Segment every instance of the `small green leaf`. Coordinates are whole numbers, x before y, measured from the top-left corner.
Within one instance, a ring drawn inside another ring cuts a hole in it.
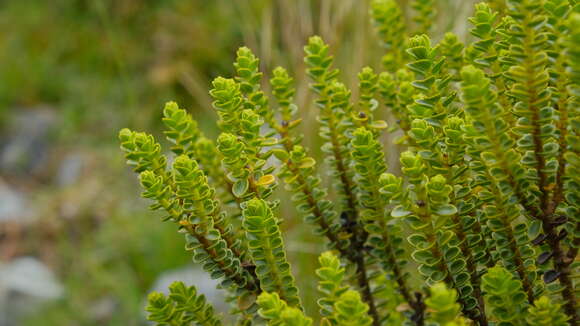
[[[290,122],[289,121],[288,128],[291,129],[292,129],[298,126],[302,121],[302,119],[300,118],[295,120],[294,120]],[[292,107],[296,107],[293,103],[291,106]]]
[[[449,204],[445,204],[440,206],[435,210],[436,215],[437,214],[443,216],[449,216],[453,215],[457,213],[457,208],[454,206]]]
[[[247,179],[243,179],[235,182],[232,188],[232,194],[238,198],[239,198],[243,197],[246,192],[248,191],[249,187],[249,183]]]
[[[400,218],[408,216],[410,213],[411,215],[411,211],[409,211],[402,206],[399,205],[394,208],[391,213],[391,216],[395,218]]]
[[[241,311],[246,310],[249,308],[256,302],[257,298],[256,293],[246,292],[237,298],[238,307]]]
[[[531,240],[532,239],[537,237],[541,231],[542,223],[540,220],[534,220],[529,224],[528,235],[529,236]]]
[[[272,146],[278,144],[278,140],[274,138],[267,138],[262,140],[261,145],[265,147],[268,146]]]
[[[309,157],[306,158],[301,161],[299,168],[310,168],[314,166],[315,166],[316,162],[313,158]]]
[[[439,243],[442,245],[444,245],[448,243],[455,235],[453,232],[449,231],[444,231],[439,234]]]
[[[261,177],[260,178],[256,183],[257,186],[266,186],[271,184],[275,182],[275,178],[273,175],[269,174],[270,175],[265,175]]]
[[[413,234],[407,238],[410,243],[414,246],[422,249],[428,246],[430,244],[429,243],[424,235],[420,234]]]
[[[383,120],[378,120],[374,121],[368,126],[374,129],[386,129],[388,126],[387,122]]]
[[[287,161],[289,157],[289,155],[287,151],[282,149],[278,149],[278,148],[276,149],[272,149],[270,152],[278,159],[283,162]]]

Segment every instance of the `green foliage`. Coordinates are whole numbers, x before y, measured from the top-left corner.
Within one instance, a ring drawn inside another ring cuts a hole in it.
[[[425,277],[428,284],[433,284],[444,281],[456,288],[461,295],[460,300],[466,314],[473,318],[482,314],[478,307],[478,299],[474,294],[474,279],[470,275],[466,261],[467,257],[463,257],[459,242],[452,240],[458,237],[456,230],[448,226],[458,211],[456,207],[450,204],[450,195],[453,189],[441,174],[430,178],[425,174],[426,170],[421,158],[406,151],[401,157],[402,171],[409,179],[411,186],[403,204],[394,208],[391,214],[395,217],[406,217],[410,226],[416,233],[411,234],[407,240],[416,248],[412,255],[413,259],[420,264],[419,272]]]
[[[221,190],[220,197],[228,201],[231,199],[231,185],[226,178],[218,163],[220,158],[215,145],[211,140],[205,137],[198,127],[196,122],[186,110],[179,108],[178,104],[174,102],[170,102],[165,105],[163,112],[163,122],[167,129],[165,132],[166,138],[174,145],[170,148],[175,155],[186,155],[199,163],[205,173]]]
[[[493,318],[502,325],[524,325],[527,306],[527,302],[526,295],[522,288],[522,281],[514,279],[513,275],[504,268],[499,265],[489,269],[482,279],[482,288],[486,293],[485,298],[489,308],[491,309]]]
[[[566,211],[570,221],[567,226],[568,233],[573,235],[573,240],[570,241],[570,246],[577,252],[580,242],[580,236],[578,226],[580,222],[579,218],[580,214],[580,176],[580,136],[577,131],[580,130],[580,85],[580,65],[578,60],[580,59],[580,46],[578,45],[580,40],[580,13],[575,13],[570,16],[568,23],[570,31],[570,35],[567,40],[568,50],[569,77],[571,81],[569,88],[573,98],[569,103],[569,121],[566,128],[568,132],[566,140],[570,150],[564,155],[566,162],[565,174],[567,178],[564,185],[565,193]]]
[[[331,252],[323,252],[319,258],[320,267],[315,271],[319,279],[318,286],[319,291],[325,296],[318,300],[321,316],[329,318],[333,318],[334,306],[343,293],[347,291],[348,287],[343,284],[345,281],[345,268],[341,266],[340,259]]]
[[[444,37],[440,43],[441,54],[446,58],[446,68],[453,77],[454,80],[459,80],[459,75],[461,68],[463,65],[464,56],[463,53],[464,45],[461,43],[456,35],[452,33],[446,33]]]
[[[378,103],[375,97],[377,90],[377,83],[378,77],[375,73],[373,69],[369,67],[364,67],[358,76],[359,80],[359,95],[360,99],[359,102],[359,109],[366,117],[364,118],[372,118],[372,113],[378,108]]]
[[[387,53],[382,59],[382,63],[388,71],[393,72],[406,62],[404,45],[406,41],[406,28],[404,18],[398,3],[394,0],[373,0],[371,3],[371,15],[372,19],[381,41],[381,45],[385,48]]]
[[[308,156],[304,147],[300,145],[302,136],[294,136],[293,132],[300,123],[300,119],[295,119],[296,107],[291,101],[295,90],[290,85],[292,81],[285,69],[279,67],[274,70],[274,75],[270,82],[273,87],[273,92],[279,105],[280,114],[282,121],[273,125],[278,132],[283,148],[274,150],[273,154],[283,163],[278,172],[278,177],[284,181],[286,190],[293,194],[292,199],[296,204],[298,212],[303,216],[305,222],[316,226],[315,233],[325,235],[330,241],[330,245],[345,253],[348,243],[341,234],[332,202],[327,199],[327,190],[321,186],[321,179],[316,172],[316,162],[313,157]]]
[[[473,16],[468,20],[473,26],[469,33],[478,39],[472,44],[473,50],[477,55],[474,61],[477,64],[482,67],[492,67],[498,60],[497,46],[496,41],[498,37],[496,27],[498,19],[498,13],[491,9],[487,2],[482,2],[475,5],[475,11]]]
[[[311,38],[305,48],[306,56],[305,61],[308,67],[307,72],[314,82],[310,87],[320,96],[316,102],[321,111],[319,116],[320,128],[319,134],[325,142],[322,149],[326,157],[326,163],[331,167],[330,175],[340,180],[335,186],[340,201],[336,207],[342,211],[342,234],[351,240],[350,247],[342,252],[343,256],[348,259],[356,265],[356,277],[358,285],[362,290],[371,312],[377,318],[376,305],[368,275],[367,275],[365,258],[362,252],[368,235],[359,219],[357,210],[359,204],[356,192],[354,177],[354,172],[351,168],[352,158],[349,152],[350,140],[348,135],[354,128],[355,124],[351,110],[350,97],[350,92],[345,85],[335,80],[337,72],[331,69],[332,57],[326,54],[328,47],[318,38]],[[320,89],[317,84],[326,79],[330,79],[330,85]]]
[[[256,267],[256,274],[260,282],[260,286],[263,291],[270,292],[275,292],[292,307],[300,307],[300,301],[293,277],[290,270],[290,265],[287,261],[285,255],[285,249],[277,221],[267,203],[259,199],[252,199],[246,203],[246,206],[243,211],[243,227],[246,232],[246,236],[251,257]]]
[[[299,309],[288,306],[286,302],[280,299],[279,295],[276,293],[263,292],[258,298],[258,304],[260,308],[258,312],[262,318],[268,320],[268,325],[275,326],[287,325],[306,326],[312,325],[312,320],[304,315]]]
[[[333,319],[336,320],[336,325],[343,326],[356,326],[354,325],[368,326],[372,324],[372,318],[367,313],[369,308],[366,304],[362,302],[361,297],[359,292],[351,290],[348,290],[342,294],[334,304],[334,314]]]
[[[170,102],[165,105],[163,112],[164,116],[163,121],[168,130],[165,133],[167,139],[171,141],[174,145],[171,149],[176,155],[186,155],[190,157],[196,157],[196,143],[202,135],[197,125],[197,122],[184,110],[179,109],[178,104],[174,102]]]
[[[245,200],[252,197],[254,194],[262,198],[266,198],[271,194],[275,187],[273,176],[268,173],[273,170],[270,168],[264,168],[268,156],[260,152],[264,144],[270,141],[261,137],[260,132],[260,128],[264,121],[257,114],[250,110],[244,110],[240,118],[243,119],[242,124],[242,129],[238,132],[244,136],[238,137],[233,134],[224,132],[218,137],[217,144],[217,149],[223,157],[223,166],[228,172],[227,177],[232,184],[232,192],[235,197]]]
[[[492,10],[493,3],[482,2],[475,5],[475,9],[474,16],[468,19],[473,26],[470,32],[477,40],[466,50],[466,57],[478,67],[485,70],[490,79],[494,80],[498,95],[498,99],[502,106],[507,108],[511,106],[511,102],[506,95],[507,82],[503,74],[506,68],[500,64],[499,57],[507,51],[508,43],[502,36],[507,35],[506,30],[509,26],[511,21],[509,15],[500,21],[499,12]],[[514,119],[509,115],[505,116],[506,121],[510,126],[515,123]]]
[[[398,127],[405,132],[408,132],[410,127],[409,115],[406,107],[414,101],[414,95],[416,91],[412,85],[413,75],[409,70],[403,69],[399,69],[395,75],[385,72],[379,73],[378,87],[378,91],[382,99],[384,104],[397,120]]]
[[[315,234],[323,234],[331,240],[331,245],[336,245],[338,250],[345,250],[347,244],[345,239],[341,240],[340,232],[336,217],[336,213],[333,208],[333,204],[326,198],[327,194],[326,190],[321,187],[321,178],[315,174],[315,161],[305,153],[305,149],[299,145],[295,145],[290,152],[283,152],[277,156],[284,164],[281,168],[278,175],[286,184],[286,189],[293,194],[292,199],[296,204],[298,212],[302,215],[305,221],[316,226]]]
[[[244,107],[252,110],[264,117],[267,115],[271,115],[270,110],[268,110],[268,99],[260,88],[260,82],[263,74],[259,70],[259,61],[249,48],[243,47],[237,50],[237,58],[234,66],[237,74],[236,79],[239,83],[241,92],[245,96]]]
[[[232,132],[238,132],[240,128],[240,115],[243,102],[242,94],[240,90],[240,85],[233,80],[221,77],[214,79],[212,83],[213,88],[211,89],[210,94],[214,98],[213,106],[217,111],[219,118],[219,126],[222,130]]]
[[[459,304],[457,304],[457,292],[453,289],[448,289],[444,283],[437,283],[430,288],[430,297],[425,302],[426,306],[432,311],[429,318],[432,322],[436,322],[440,325],[448,325],[455,321],[460,319],[459,315],[461,308]]]
[[[533,205],[533,194],[530,194],[534,189],[525,178],[525,173],[521,166],[517,163],[520,159],[520,155],[513,150],[514,142],[507,134],[508,127],[505,122],[496,118],[506,115],[502,107],[496,102],[497,96],[490,88],[490,81],[484,75],[482,71],[467,65],[462,71],[463,85],[463,98],[466,104],[466,113],[472,117],[473,121],[467,132],[473,143],[473,153],[481,158],[480,164],[475,162],[475,166],[482,166],[485,171],[481,172],[480,179],[487,190],[482,192],[481,197],[487,204],[484,211],[488,224],[494,235],[496,249],[499,253],[505,266],[513,266],[518,272],[524,283],[524,287],[531,298],[536,273],[533,262],[534,252],[528,242],[525,224],[518,223],[512,226],[521,213],[518,207],[509,203],[518,198],[527,205]],[[489,177],[498,181],[489,183]],[[506,186],[500,187],[501,182],[505,182]]]
[[[311,86],[316,93],[321,95],[321,99],[317,101],[318,105],[325,104],[323,103],[329,99],[322,97],[327,95],[327,90],[333,80],[338,76],[338,69],[332,69],[333,58],[329,53],[329,46],[325,44],[321,38],[317,36],[309,38],[308,43],[305,47],[304,50],[306,54],[304,60],[308,67],[307,72],[308,76],[313,80],[313,84]]]
[[[220,211],[218,202],[215,198],[215,190],[209,186],[207,178],[199,167],[196,161],[184,156],[178,156],[173,163],[175,191],[176,197],[184,207],[182,214],[186,214],[189,218],[187,222],[193,224],[206,227],[209,229],[214,228],[219,232],[219,236],[224,239],[228,248],[232,250],[236,257],[243,257],[243,250],[241,247],[241,241],[235,237],[232,225],[227,222],[225,212]],[[183,224],[183,219],[179,222]]]
[[[548,57],[544,50],[547,42],[545,33],[538,33],[536,26],[546,23],[546,16],[542,11],[541,2],[533,1],[521,1],[508,1],[509,14],[515,20],[509,31],[511,44],[509,50],[502,60],[512,65],[504,75],[513,82],[508,93],[515,102],[512,113],[519,118],[513,130],[519,137],[518,142],[518,149],[524,153],[521,161],[527,169],[529,178],[535,182],[543,194],[539,200],[542,210],[546,209],[547,202],[551,199],[554,186],[556,182],[558,146],[556,142],[557,135],[554,123],[556,112],[549,104],[551,95],[548,91],[549,74],[546,68]]]
[[[413,0],[411,5],[415,12],[415,17],[414,15],[413,20],[416,24],[416,34],[425,34],[429,32],[432,26],[433,21],[436,14],[435,4],[435,0]]]
[[[292,77],[284,68],[275,68],[270,79],[273,100],[262,90],[258,59],[247,47],[238,50],[234,79],[215,78],[211,92],[221,131],[216,146],[199,132],[191,117],[171,103],[165,108],[166,133],[177,156],[170,171],[165,170],[167,160],[152,136],[123,130],[120,136],[128,161],[140,174],[146,197],[155,199],[154,209],[164,209],[185,234],[197,260],[238,299],[235,312],[243,312],[243,323],[267,321],[269,325],[312,325],[312,321],[304,312],[282,238],[281,221],[276,217],[277,201],[271,200],[276,184],[275,175],[284,182],[297,212],[332,251],[321,254],[317,271],[321,296],[318,301],[321,325],[549,325],[577,325],[578,188],[578,111],[579,83],[578,19],[570,2],[554,0],[539,1],[508,0],[506,12],[499,2],[477,4],[471,21],[474,41],[464,45],[456,35],[448,33],[435,45],[426,33],[407,38],[401,10],[396,1],[378,0],[371,2],[371,16],[388,53],[384,61],[387,72],[365,67],[358,75],[358,97],[351,99],[352,92],[339,78],[329,46],[318,36],[311,37],[304,48],[306,71],[314,97],[326,177],[318,176],[316,160],[303,143]],[[389,172],[381,133],[387,123],[377,119],[385,106],[391,118],[398,120],[397,143],[402,149],[398,165]],[[434,1],[413,1],[419,31],[429,31],[435,5]],[[221,204],[216,197],[229,199],[228,190],[237,205]],[[226,191],[220,196],[210,182]],[[230,218],[223,212],[235,210]]]
[[[173,164],[173,187],[166,184],[162,177],[149,170],[142,172],[140,176],[141,184],[145,190],[143,196],[157,201],[151,208],[164,210],[169,214],[167,218],[179,224],[181,231],[185,234],[186,242],[186,249],[193,251],[194,261],[201,264],[207,272],[211,274],[212,278],[223,279],[222,284],[224,288],[232,287],[254,291],[256,286],[251,275],[241,267],[239,248],[239,242],[232,239],[231,231],[227,226],[220,227],[223,218],[217,209],[215,201],[211,198],[214,190],[208,187],[206,178],[195,161],[185,156],[179,156]]]
[[[226,172],[226,183],[231,184],[231,192],[240,204],[256,196],[267,199],[276,187],[275,179],[271,173],[273,168],[265,167],[266,162],[272,152],[263,152],[264,147],[275,144],[275,140],[261,133],[261,129],[265,121],[263,115],[267,115],[262,111],[268,106],[258,85],[261,74],[257,69],[257,60],[247,48],[242,48],[238,53],[238,61],[235,65],[239,75],[237,83],[234,79],[216,78],[213,83],[213,88],[210,93],[214,99],[213,105],[219,116],[218,124],[222,131],[217,141],[217,149],[223,158],[223,165]],[[272,205],[277,205],[273,201]]]
[[[455,98],[455,93],[450,90],[449,84],[451,80],[451,76],[442,69],[446,62],[444,57],[442,57],[438,48],[432,46],[430,38],[427,35],[423,34],[412,37],[409,42],[407,51],[411,57],[411,61],[408,65],[409,69],[415,73],[415,80],[412,85],[420,92],[422,98],[416,99],[414,104],[408,106],[409,114],[410,118],[421,118],[426,119],[433,124],[438,125],[443,118],[448,114],[455,113],[451,104]]]
[[[530,326],[546,326],[550,325],[557,326],[563,326],[567,325],[568,318],[561,310],[561,305],[552,303],[548,297],[544,296],[535,301],[534,305],[528,309],[528,315],[526,319]]]
[[[289,122],[298,109],[292,102],[293,98],[295,94],[295,90],[292,86],[293,80],[289,75],[287,71],[282,67],[278,67],[274,69],[272,78],[270,79],[270,83],[272,86],[272,92],[278,103],[281,116],[282,120]]]
[[[210,326],[218,326],[222,324],[218,316],[215,315],[213,307],[207,303],[205,297],[199,294],[194,286],[189,287],[180,282],[173,282],[169,288],[169,295],[167,296],[161,293],[154,292],[149,295],[146,310],[149,314],[148,319],[154,322],[158,325],[184,326],[193,323],[197,325]]]
[[[305,60],[307,67],[307,73],[313,82],[310,86],[318,96],[316,104],[320,109],[319,121],[321,126],[319,133],[325,143],[322,148],[326,158],[326,162],[331,169],[330,174],[341,181],[334,186],[339,194],[340,201],[338,207],[342,211],[346,211],[352,223],[356,223],[351,215],[355,214],[357,204],[352,171],[348,168],[350,165],[348,132],[353,129],[353,123],[348,111],[350,106],[349,99],[350,93],[343,84],[336,81],[338,70],[332,68],[333,57],[328,54],[329,47],[318,37],[311,37],[305,49]]]
[[[121,149],[126,152],[125,157],[129,165],[133,167],[135,172],[139,173],[148,170],[163,173],[166,167],[167,161],[165,156],[161,154],[161,147],[159,143],[155,142],[153,136],[138,132],[133,132],[128,129],[122,129],[119,133],[119,138],[121,145]]]
[[[408,275],[404,270],[407,262],[404,249],[399,248],[404,239],[400,237],[401,227],[395,223],[389,223],[389,217],[385,215],[388,200],[381,192],[382,181],[377,182],[387,170],[381,145],[374,137],[372,132],[364,128],[359,128],[354,132],[351,144],[351,154],[353,158],[356,175],[355,179],[359,186],[359,202],[365,209],[361,210],[360,217],[369,236],[367,242],[371,248],[371,254],[380,260],[385,271],[388,271],[390,278],[396,281],[398,290],[404,298],[412,307],[414,304],[407,281]]]
[[[201,264],[208,273],[214,278],[222,280],[221,287],[235,289],[241,294],[247,291],[251,293],[257,289],[252,275],[242,267],[241,262],[242,255],[241,242],[234,238],[232,228],[225,223],[225,216],[220,211],[214,196],[215,190],[208,185],[206,178],[196,161],[185,155],[181,155],[174,160],[171,171],[166,171],[164,166],[167,159],[159,153],[159,145],[154,142],[151,136],[138,133],[133,133],[125,129],[121,131],[119,136],[122,143],[122,148],[127,152],[126,157],[130,163],[137,166],[136,170],[143,170],[140,175],[141,184],[144,189],[143,196],[155,200],[152,209],[162,209],[169,215],[163,220],[170,220],[178,224],[181,232],[185,234],[186,244],[186,249],[193,252],[194,261]]]

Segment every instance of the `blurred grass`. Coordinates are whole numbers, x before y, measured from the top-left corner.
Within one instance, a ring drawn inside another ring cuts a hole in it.
[[[286,66],[297,81],[297,103],[304,119],[303,130],[309,134],[304,141],[319,156],[319,138],[314,136],[316,111],[312,105],[302,60],[302,47],[310,35],[319,34],[330,44],[345,83],[351,87],[356,98],[357,72],[367,64],[379,70],[382,50],[369,22],[367,0],[257,0],[247,1],[215,0],[211,1],[149,0],[20,0],[0,2],[0,131],[8,126],[13,116],[40,106],[49,107],[59,118],[51,145],[52,160],[58,165],[62,152],[85,151],[91,153],[89,168],[74,184],[64,187],[54,184],[51,178],[28,180],[14,179],[9,171],[0,176],[30,185],[41,222],[25,226],[32,229],[26,253],[40,256],[53,267],[66,287],[66,295],[29,318],[26,325],[136,325],[142,322],[144,297],[154,281],[163,271],[190,263],[190,257],[183,249],[183,243],[173,226],[159,222],[159,214],[145,212],[146,202],[138,199],[138,186],[133,175],[125,167],[117,148],[116,135],[121,126],[144,130],[160,136],[161,109],[164,102],[174,100],[188,108],[207,134],[217,136],[208,92],[210,81],[218,75],[232,76],[235,49],[246,44],[258,55],[266,78],[276,65]],[[320,242],[302,223],[289,202],[283,201],[281,209],[291,259],[309,312],[314,312],[316,285],[311,281],[317,255],[322,249]],[[440,0],[438,21],[435,38],[449,30],[465,28],[454,24],[470,13],[472,1]],[[114,313],[99,317],[94,314],[95,306],[109,298],[115,303]],[[45,223],[51,226],[52,234],[49,240],[42,236]],[[76,208],[69,215],[64,208],[71,205]],[[44,175],[55,174],[55,168],[47,170]],[[52,241],[48,249],[45,241]]]

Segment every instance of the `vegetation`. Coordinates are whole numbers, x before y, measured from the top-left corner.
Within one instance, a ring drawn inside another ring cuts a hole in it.
[[[216,77],[210,91],[221,132],[215,142],[201,132],[192,116],[172,101],[163,110],[166,133],[175,157],[169,159],[153,136],[123,128],[118,136],[128,164],[138,173],[145,197],[153,201],[152,209],[164,211],[164,220],[174,222],[194,259],[231,295],[232,312],[239,324],[310,325],[319,320],[321,325],[576,325],[580,322],[577,291],[580,201],[579,147],[580,113],[580,9],[574,0],[510,0],[478,3],[470,20],[473,42],[463,45],[455,35],[447,33],[437,45],[425,34],[431,27],[433,1],[414,1],[415,23],[407,28],[396,0],[373,0],[371,5],[373,22],[387,50],[380,69],[362,68],[355,99],[336,68],[328,45],[318,36],[311,37],[304,48],[306,72],[318,111],[319,133],[327,178],[321,177],[300,133],[293,79],[283,67],[272,70],[270,97],[256,56],[246,46],[238,49],[233,78]],[[291,194],[297,212],[318,236],[324,237],[330,251],[320,255],[318,317],[307,316],[287,257],[280,227],[283,222],[274,193],[280,181]],[[220,318],[195,288],[175,283],[168,297],[152,293],[147,309],[150,319],[161,325],[220,325]],[[400,169],[389,169],[385,158],[394,146],[381,142],[384,133],[397,133],[396,143],[405,148],[399,159]],[[400,123],[390,127],[382,119],[388,112]]]

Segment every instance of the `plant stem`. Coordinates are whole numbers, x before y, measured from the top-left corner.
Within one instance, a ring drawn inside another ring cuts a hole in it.
[[[366,273],[366,268],[364,258],[361,253],[364,252],[364,243],[368,237],[368,233],[358,225],[357,217],[358,213],[355,195],[352,190],[353,189],[352,182],[349,178],[347,172],[347,168],[342,157],[340,145],[338,141],[338,134],[335,123],[335,118],[332,112],[328,112],[329,121],[328,126],[330,133],[330,139],[332,147],[332,151],[336,165],[336,169],[340,176],[341,183],[347,202],[346,212],[347,232],[352,234],[353,248],[353,252],[351,256],[356,264],[358,285],[363,293],[363,299],[369,306],[369,313],[373,319],[373,326],[380,326],[380,318],[376,307],[375,302]],[[326,106],[323,110],[330,111],[330,107]]]
[[[574,260],[576,253],[569,257],[565,254],[560,245],[560,240],[557,233],[556,227],[547,218],[542,221],[543,230],[547,236],[547,241],[553,254],[554,269],[559,273],[558,279],[563,288],[561,295],[564,302],[564,309],[566,313],[570,318],[569,322],[571,326],[578,326],[579,318],[576,307],[577,303],[575,292],[574,285],[570,277],[571,272],[570,265]]]
[[[472,313],[473,319],[478,321],[480,326],[487,326],[487,321],[485,313],[485,306],[483,297],[480,286],[480,278],[477,272],[476,265],[471,248],[469,248],[466,235],[462,227],[459,216],[456,214],[452,216],[452,221],[455,226],[454,230],[459,240],[459,247],[466,261],[466,266],[470,276],[470,280],[474,290],[474,295],[478,301],[479,316],[474,316]]]
[[[326,222],[323,215],[314,198],[313,191],[302,175],[300,173],[299,169],[290,159],[285,162],[290,171],[297,177],[296,180],[300,185],[301,192],[306,196],[307,202],[312,209],[312,214],[317,217],[318,224],[323,231],[324,229],[324,234],[340,253],[342,256],[356,264],[357,282],[362,294],[363,301],[367,303],[369,307],[369,313],[373,320],[373,326],[380,326],[380,320],[374,299],[367,276],[366,268],[364,258],[361,253],[363,248],[357,242],[357,237],[353,235],[354,245],[360,249],[349,252],[349,248],[344,248],[338,236]],[[287,127],[277,128],[282,138],[285,149],[290,153],[294,146],[288,132]]]
[[[373,320],[373,326],[380,326],[380,318],[374,301],[374,297],[371,290],[369,281],[367,275],[366,267],[361,249],[350,259],[353,259],[356,265],[357,282],[360,289],[361,289],[363,301],[367,303],[369,307],[369,314]]]
[[[185,227],[189,234],[196,238],[202,245],[204,249],[212,259],[215,262],[219,265],[221,270],[228,276],[233,276],[233,280],[235,281],[236,285],[247,290],[251,292],[261,292],[257,286],[254,282],[247,282],[243,279],[239,273],[237,274],[230,267],[225,265],[224,261],[220,258],[218,256],[217,252],[203,235],[196,232],[194,226],[191,224],[187,224]]]

